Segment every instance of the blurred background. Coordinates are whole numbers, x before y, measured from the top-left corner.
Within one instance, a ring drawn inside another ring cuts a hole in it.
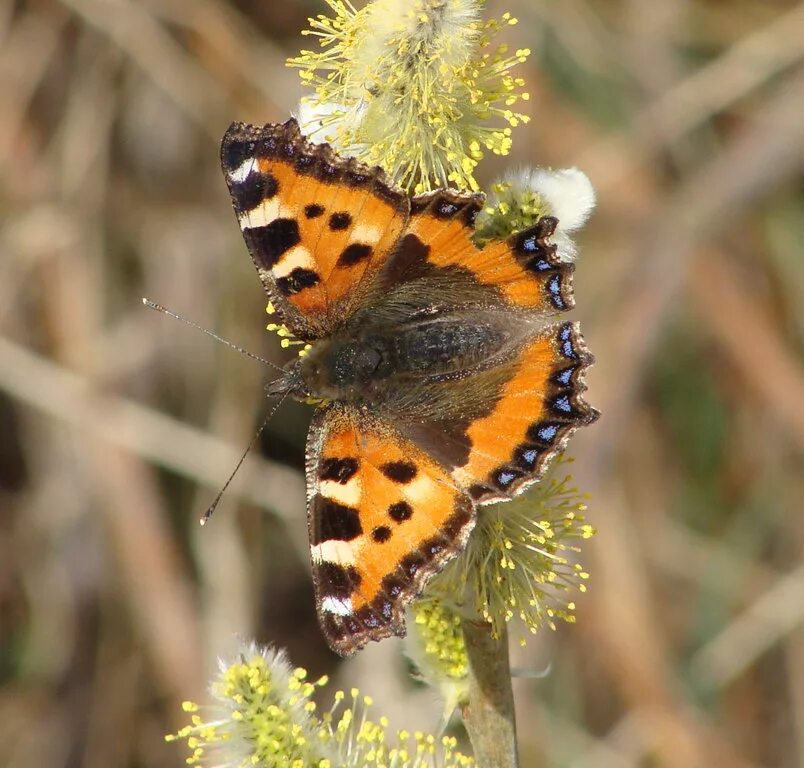
[[[302,92],[283,60],[311,42],[299,36],[308,16],[326,10],[320,0],[0,0],[0,766],[181,766],[185,751],[162,736],[185,722],[180,700],[201,697],[216,656],[233,652],[236,634],[288,647],[292,662],[371,694],[397,727],[435,729],[441,707],[430,692],[412,684],[397,640],[377,644],[345,663],[328,651],[316,627],[308,564],[302,461],[309,409],[289,403],[282,407],[206,529],[197,524],[265,414],[263,367],[139,303],[145,295],[279,364],[289,356],[265,330],[265,300],[234,218],[218,162],[218,143],[230,120],[284,121]],[[722,766],[791,768],[804,766],[804,266],[804,4],[775,0],[489,1],[489,14],[511,11],[521,22],[505,32],[512,46],[534,49],[525,68],[533,122],[515,130],[513,155],[480,164],[483,185],[511,164],[576,165],[591,176],[600,204],[580,238],[576,311],[596,359],[588,397],[604,417],[572,442],[575,482],[591,494],[589,519],[600,531],[580,556],[593,578],[577,605],[577,624],[544,632],[515,652],[516,664],[549,674],[514,681],[524,767]]]

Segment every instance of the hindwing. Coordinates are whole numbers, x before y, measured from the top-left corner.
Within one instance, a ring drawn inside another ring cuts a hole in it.
[[[463,548],[474,523],[474,503],[457,487],[446,469],[389,424],[372,418],[348,406],[333,403],[317,412],[308,440],[307,461],[308,516],[317,607],[321,626],[331,647],[343,655],[350,654],[372,640],[405,633],[404,612],[406,605],[419,593],[428,579]]]

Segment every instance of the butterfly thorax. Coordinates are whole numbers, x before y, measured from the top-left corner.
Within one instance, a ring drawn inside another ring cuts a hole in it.
[[[467,323],[465,317],[445,315],[412,320],[406,323],[385,325],[381,322],[352,332],[347,328],[333,336],[316,342],[299,364],[299,374],[308,395],[327,400],[380,402],[388,399],[389,389],[398,390],[407,386],[420,386],[424,382],[462,375],[476,369],[501,352],[512,340],[503,323],[483,320]]]

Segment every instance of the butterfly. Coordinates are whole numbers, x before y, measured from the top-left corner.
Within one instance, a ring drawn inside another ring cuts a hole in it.
[[[484,203],[484,196],[446,189],[412,196],[397,187],[382,170],[336,154],[329,145],[309,143],[293,118],[280,125],[231,124],[222,141],[221,163],[242,233],[269,299],[287,330],[310,347],[269,388],[269,393],[318,401],[306,445],[306,487],[313,578],[320,625],[332,650],[347,656],[371,641],[405,633],[405,609],[435,573],[464,548],[475,523],[477,506],[510,499],[537,481],[577,427],[593,422],[599,414],[582,399],[585,371],[593,361],[575,322],[548,322],[548,318],[573,307],[572,265],[562,261],[550,239],[558,220],[545,215],[532,228],[480,249],[473,243],[474,220]]]

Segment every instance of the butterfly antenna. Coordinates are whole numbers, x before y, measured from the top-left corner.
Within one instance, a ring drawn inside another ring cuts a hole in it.
[[[251,450],[254,446],[271,418],[287,397],[287,393],[284,392],[268,413],[244,452],[237,463],[234,469],[212,503],[200,519],[200,523],[203,527],[212,516],[222,497]]]
[[[213,332],[194,322],[185,317],[171,311],[161,305],[146,298],[141,299],[145,306],[151,309],[161,312],[194,328],[201,331],[214,339],[246,356],[262,363],[269,367],[280,371],[285,372],[283,368],[219,336]]]

